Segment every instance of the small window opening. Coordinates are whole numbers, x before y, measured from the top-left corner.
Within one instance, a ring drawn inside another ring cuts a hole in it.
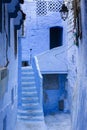
[[[28,61],[22,61],[22,67],[24,67],[29,66],[29,65]]]

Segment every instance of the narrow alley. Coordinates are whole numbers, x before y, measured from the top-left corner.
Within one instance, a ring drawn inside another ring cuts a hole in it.
[[[87,61],[87,0],[0,0],[0,130],[87,130]]]
[[[36,130],[34,129],[41,130],[71,130],[71,126],[70,115],[65,113],[66,114],[63,113],[59,113],[61,114],[50,115],[45,117],[45,123],[43,122],[38,122],[32,123],[34,122],[27,123],[23,123],[25,122],[17,124],[16,129],[17,130],[21,129],[22,130]]]

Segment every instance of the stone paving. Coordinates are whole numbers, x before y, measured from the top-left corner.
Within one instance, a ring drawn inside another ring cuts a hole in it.
[[[56,114],[45,116],[45,123],[43,122],[28,122],[30,123],[26,122],[19,122],[21,121],[18,122],[15,130],[71,130],[71,126],[70,115],[69,114],[59,113],[61,114]]]
[[[47,130],[71,130],[71,126],[70,115],[69,114],[65,114],[59,113],[61,114],[50,115],[45,117],[45,121],[47,126]]]

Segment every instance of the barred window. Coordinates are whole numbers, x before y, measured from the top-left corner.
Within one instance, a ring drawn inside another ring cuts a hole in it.
[[[48,11],[58,12],[60,9],[61,8],[61,4],[57,1],[58,2],[50,1],[48,3]]]
[[[47,2],[45,1],[37,1],[36,4],[36,14],[39,16],[43,16],[47,14]]]

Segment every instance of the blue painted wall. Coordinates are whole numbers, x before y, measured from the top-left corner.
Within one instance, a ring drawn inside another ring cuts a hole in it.
[[[18,44],[19,42],[18,47],[18,93],[17,91],[18,95],[18,108],[21,104],[21,74],[22,60],[22,54],[21,50],[22,52],[21,47],[21,38],[22,38],[20,34],[20,33],[19,31]]]
[[[24,5],[23,4],[23,9],[26,13],[26,20],[24,24],[24,33],[25,31],[24,38],[23,36],[21,43],[22,41],[22,61],[29,61],[30,59],[30,50],[32,47],[32,56],[35,56],[44,52],[50,49],[50,28],[53,27],[58,26],[63,27],[63,44],[64,46],[67,42],[67,38],[66,40],[67,35],[66,30],[66,22],[63,23],[63,21],[60,16],[60,13],[58,12],[50,12],[48,11],[46,16],[37,16],[36,11],[36,2],[32,1],[34,2],[26,1]]]
[[[14,130],[15,128],[16,123],[17,107],[17,89],[18,85],[17,82],[18,66],[18,57],[13,54],[15,54],[14,49],[14,19],[11,19],[10,24],[9,26],[8,21],[8,16],[7,5],[4,6],[4,3],[2,6],[2,24],[3,22],[2,27],[3,31],[2,32],[4,33],[0,33],[0,50],[3,50],[1,51],[0,52],[0,69],[2,69],[2,67],[6,65],[7,61],[7,57],[9,62],[9,63],[7,67],[8,73],[7,72],[8,82],[6,81],[3,82],[7,84],[4,86],[6,89],[5,93],[3,93],[3,95],[0,99],[0,130]],[[8,29],[10,25],[10,40],[7,39],[9,34],[7,33],[9,33]],[[4,23],[4,19],[5,21],[5,26]],[[10,42],[10,47],[9,44],[9,40]],[[2,86],[0,86],[0,87],[4,87]]]

